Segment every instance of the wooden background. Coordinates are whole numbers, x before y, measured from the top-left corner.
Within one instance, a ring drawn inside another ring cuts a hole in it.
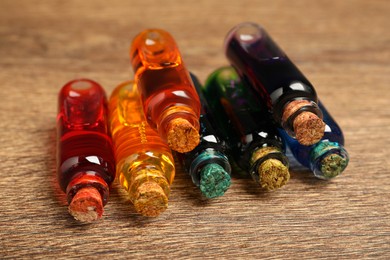
[[[207,1],[147,1],[32,1],[0,0],[0,168],[0,258],[67,258],[71,257],[130,258],[218,257],[295,258],[359,258],[390,259],[390,100],[390,5],[389,1],[342,1],[338,0],[304,1],[251,1],[243,0]],[[165,28],[174,36],[179,45],[187,67],[204,82],[208,74],[218,67],[227,64],[222,48],[224,36],[231,27],[244,20],[261,23],[315,85],[320,97],[344,130],[348,149],[351,158],[350,165],[342,176],[330,182],[318,181],[307,171],[293,162],[291,169],[292,178],[288,185],[279,191],[268,193],[260,191],[251,179],[235,178],[232,188],[223,197],[206,202],[179,166],[170,201],[169,209],[158,218],[148,219],[137,215],[120,188],[115,184],[102,221],[89,225],[80,225],[68,215],[63,195],[58,189],[55,178],[55,121],[58,90],[69,80],[80,77],[91,78],[102,84],[109,95],[117,84],[132,77],[128,55],[128,49],[132,38],[143,29],[151,27]]]

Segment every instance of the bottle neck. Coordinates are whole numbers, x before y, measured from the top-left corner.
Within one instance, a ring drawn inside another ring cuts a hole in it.
[[[76,174],[72,181],[69,183],[66,189],[67,199],[68,203],[70,203],[79,190],[86,187],[92,187],[96,188],[99,192],[103,203],[103,207],[108,202],[109,192],[109,187],[107,183],[100,177],[89,172],[81,172],[78,174]]]
[[[220,165],[230,176],[231,172],[231,167],[228,159],[226,155],[212,148],[208,148],[203,151],[197,155],[190,165],[189,169],[189,173],[191,177],[193,182],[196,186],[200,186],[200,173],[202,170],[206,165],[214,163]]]

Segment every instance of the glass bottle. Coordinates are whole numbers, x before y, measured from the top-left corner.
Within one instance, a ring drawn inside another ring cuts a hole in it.
[[[341,174],[347,166],[349,161],[349,156],[344,146],[344,137],[341,129],[320,101],[319,106],[323,114],[323,119],[326,124],[323,138],[317,143],[311,146],[304,146],[288,135],[285,131],[280,129],[281,135],[290,149],[294,157],[304,166],[310,168],[317,178],[328,180]]]
[[[85,79],[81,79],[71,81],[64,85],[59,94],[58,104],[57,127],[57,170],[59,183],[61,188],[67,195],[67,199],[69,203],[69,213],[82,222],[88,222],[99,219],[103,213],[103,207],[107,202],[109,194],[109,186],[113,181],[115,177],[115,162],[112,149],[112,144],[107,125],[107,103],[105,92],[99,84],[91,80]]]
[[[156,129],[162,138],[167,141],[171,149],[182,153],[190,151],[196,147],[199,142],[199,130],[200,102],[190,77],[189,73],[184,65],[178,48],[173,38],[168,32],[157,29],[151,29],[143,31],[135,37],[132,43],[130,51],[130,56],[141,98],[145,115],[148,122],[154,129]]]
[[[175,174],[175,170],[173,158],[169,147],[161,138],[156,131],[149,126],[144,115],[138,90],[136,84],[130,80],[119,85],[113,92],[110,98],[109,105],[110,124],[114,146],[116,162],[116,172],[120,183],[128,193],[130,200],[133,204],[137,212],[145,216],[154,217],[165,211],[168,206],[168,197],[170,193],[170,185],[172,184]]]
[[[262,106],[260,101],[251,93],[251,89],[242,82],[238,75],[232,67],[223,67],[212,73],[208,78],[205,85],[202,89],[203,93],[213,112],[213,116],[218,124],[231,149],[233,157],[238,165],[244,170],[250,173],[253,179],[266,189],[271,190],[279,188],[286,184],[289,180],[288,159],[283,153],[284,147],[275,125],[267,110],[266,106]]]
[[[225,40],[225,51],[228,59],[241,76],[245,76],[259,95],[266,103],[271,111],[276,122],[291,136],[295,138],[303,145],[311,145],[319,141],[323,136],[325,125],[322,120],[322,114],[317,104],[317,95],[315,89],[302,73],[272,39],[262,27],[254,23],[245,22],[235,26],[228,34]]]
[[[223,195],[231,185],[231,167],[228,158],[226,154],[227,150],[226,142],[222,140],[217,132],[211,124],[210,119],[210,115],[207,104],[201,93],[201,86],[199,81],[195,75],[191,74],[191,77],[197,91],[202,104],[200,120],[200,144],[193,150],[183,154],[178,154],[178,157],[186,170],[190,175],[194,184],[199,187],[203,195],[207,198],[214,198]]]

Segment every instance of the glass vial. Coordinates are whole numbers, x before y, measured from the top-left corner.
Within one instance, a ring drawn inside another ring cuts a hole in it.
[[[151,217],[155,217],[167,209],[170,190],[175,174],[175,170],[173,158],[169,147],[161,138],[156,131],[149,126],[144,115],[138,90],[136,85],[132,80],[121,84],[114,90],[110,98],[109,104],[110,124],[114,144],[116,163],[116,172],[120,183],[128,193],[130,200],[133,204],[137,212],[145,216]]]
[[[72,216],[83,222],[88,222],[99,219],[103,213],[103,207],[107,202],[109,194],[109,186],[113,181],[115,177],[115,162],[112,148],[112,144],[107,125],[107,102],[105,92],[99,84],[91,80],[85,79],[69,81],[61,90],[59,94],[58,105],[57,128],[57,170],[59,183],[61,188],[67,195],[67,199],[69,203],[69,211]]]
[[[190,151],[196,147],[199,142],[199,130],[200,102],[190,77],[189,73],[184,65],[178,48],[173,38],[168,32],[157,29],[149,29],[142,32],[136,36],[132,43],[130,51],[130,56],[141,98],[145,115],[148,122],[154,129],[156,129],[162,138],[167,141],[171,149],[182,153]]]

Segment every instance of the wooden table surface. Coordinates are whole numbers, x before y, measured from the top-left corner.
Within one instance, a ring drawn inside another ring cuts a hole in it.
[[[205,0],[195,1],[29,1],[1,0],[0,5],[0,114],[0,258],[62,258],[79,257],[122,258],[227,257],[279,258],[390,259],[390,101],[389,85],[390,81],[390,1],[342,1],[338,0],[310,1],[209,1]],[[329,182],[317,180],[309,171],[292,162],[291,180],[285,187],[275,192],[261,192],[250,178],[234,178],[232,187],[223,197],[209,201],[202,199],[199,192],[178,164],[168,210],[158,218],[150,219],[137,215],[119,185],[114,183],[104,217],[100,222],[88,225],[79,224],[68,215],[63,193],[58,190],[55,175],[55,123],[58,90],[69,80],[81,77],[91,78],[102,84],[109,94],[118,83],[133,77],[128,55],[128,48],[133,37],[143,29],[153,27],[166,29],[174,36],[179,45],[187,67],[204,82],[208,74],[218,67],[227,64],[222,47],[224,37],[230,28],[242,21],[253,21],[262,24],[313,83],[321,99],[344,130],[347,148],[351,156],[350,164],[343,175]]]

